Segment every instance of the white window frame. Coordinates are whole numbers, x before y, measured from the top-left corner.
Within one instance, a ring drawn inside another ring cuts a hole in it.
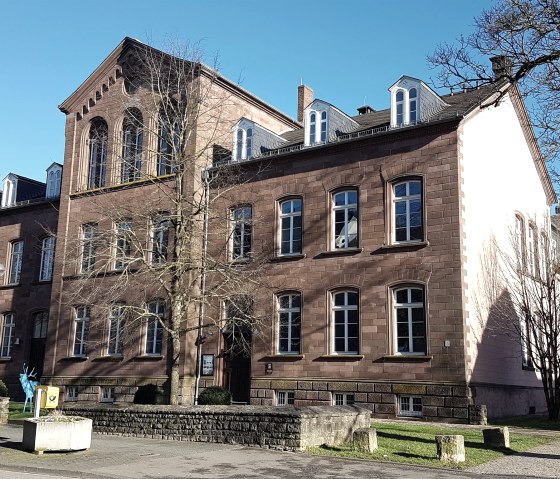
[[[537,276],[539,263],[538,264],[539,252],[538,231],[536,225],[529,223],[527,233],[527,253],[528,273],[534,276]]]
[[[47,189],[46,198],[56,198],[60,196],[61,188],[61,169],[58,165],[53,165],[51,170],[48,172],[47,179]]]
[[[24,244],[24,240],[17,240],[10,243],[10,248],[9,269],[7,279],[8,285],[12,285],[19,284],[21,280],[22,264],[23,260]]]
[[[296,292],[285,292],[277,295],[277,354],[301,354],[301,323],[302,297],[300,293]],[[286,336],[282,338],[282,317],[284,314],[286,321],[285,330],[286,328]],[[299,332],[297,339],[292,336],[294,327],[298,327]],[[287,347],[282,351],[281,342],[286,341]],[[287,304],[282,306],[283,298],[287,298]],[[295,299],[299,301],[299,306],[295,303]]]
[[[422,397],[418,396],[399,395],[397,398],[397,407],[398,405],[397,414],[398,416],[413,417],[423,417],[422,404]],[[419,406],[420,410],[417,410]]]
[[[332,402],[333,406],[341,406],[354,405],[355,403],[355,394],[353,393],[333,393],[332,396]]]
[[[276,391],[276,405],[279,406],[287,406],[294,405],[295,399],[295,392],[293,391]]]
[[[278,227],[279,235],[278,239],[279,249],[279,256],[285,256],[302,254],[303,248],[303,226],[302,219],[303,200],[300,198],[290,198],[284,200],[279,203],[279,223]],[[297,236],[295,222],[298,217],[300,221],[299,232],[299,239]],[[283,232],[288,230],[288,235],[289,237],[287,241],[283,241]],[[285,212],[283,212],[285,204],[287,205],[289,210]],[[283,251],[283,248],[286,243],[287,251]],[[299,202],[299,210],[297,210],[296,203]],[[285,221],[288,225],[288,228],[284,228]],[[299,240],[299,250],[296,246]]]
[[[143,141],[143,132],[142,123],[143,119],[141,114],[138,110],[138,119],[133,112],[129,112],[123,121],[122,140],[121,178],[121,183],[126,183],[138,180],[141,174]]]
[[[115,242],[114,269],[117,271],[123,271],[128,267],[132,259],[131,257],[132,253],[132,223],[130,219],[125,219],[115,224]]]
[[[100,402],[109,403],[111,403],[115,401],[115,387],[111,386],[102,386],[101,389],[101,397]]]
[[[74,309],[74,337],[72,353],[73,357],[85,357],[87,352],[87,339],[89,331],[89,325],[91,310],[89,306],[76,306]]]
[[[234,161],[239,161],[246,160],[252,158],[253,154],[254,134],[254,129],[251,125],[247,127],[237,127],[234,131]]]
[[[17,178],[8,176],[4,181],[1,206],[6,207],[14,206],[16,202]]]
[[[105,182],[107,157],[108,135],[108,127],[107,123],[104,119],[98,118],[90,125],[89,144],[89,159],[87,181],[87,189],[93,189],[105,187]],[[99,138],[94,138],[94,128],[99,128],[99,132],[103,135]],[[102,127],[104,131],[100,131]]]
[[[407,94],[408,106],[408,124],[416,124],[418,121],[418,115],[419,95],[419,91],[417,87],[413,87],[408,90]],[[411,92],[414,91],[415,95],[414,97],[411,97]],[[416,103],[414,109],[412,107],[412,102]],[[412,119],[412,112],[414,112],[414,119]]]
[[[53,236],[49,236],[42,239],[41,254],[41,259],[39,277],[39,282],[46,282],[52,280],[52,276],[54,263],[54,259],[56,238]]]
[[[159,124],[159,140],[158,144],[157,171],[156,170],[157,176],[162,176],[173,173],[175,171],[176,161],[176,154],[180,152],[180,126],[178,121],[174,122],[172,126],[173,131],[172,133],[168,131],[164,124],[164,120],[160,117]]]
[[[242,205],[231,210],[231,245],[230,249],[231,259],[234,261],[241,261],[249,259],[252,251],[253,242],[252,220],[253,214],[251,205]],[[245,244],[248,237],[248,245]]]
[[[392,311],[393,337],[393,346],[395,355],[411,356],[418,355],[425,356],[428,352],[427,320],[426,309],[426,299],[425,288],[420,285],[400,285],[392,288],[391,292],[393,305]],[[413,336],[413,324],[419,321],[413,321],[413,311],[417,309],[423,309],[423,314],[424,336]],[[407,315],[407,320],[406,324],[407,336],[399,336],[399,324],[397,320],[399,310],[405,310]],[[423,338],[425,346],[424,351],[414,351],[414,338]],[[408,351],[399,351],[399,337],[408,338]],[[412,302],[412,290],[420,291],[422,296],[422,302]],[[407,303],[399,303],[397,300],[397,294],[401,291],[406,291],[407,299]]]
[[[35,339],[45,339],[47,334],[48,326],[48,311],[38,311],[33,314],[33,333],[32,337]]]
[[[328,142],[329,124],[329,114],[328,109],[315,108],[317,109],[310,109],[306,114],[306,119],[305,146],[312,146],[325,144]]]
[[[360,342],[360,296],[359,291],[350,289],[351,290],[339,290],[331,292],[331,321],[332,341],[331,348],[334,355],[355,355],[359,354]],[[344,335],[339,337],[344,340],[344,348],[338,350],[336,346],[336,341],[339,336],[336,336],[337,324],[337,313],[342,312],[342,325],[344,329]],[[357,322],[356,327],[357,332],[355,337],[350,337],[349,330],[352,324],[349,320],[349,312],[356,311]],[[356,304],[349,304],[349,294],[356,294]],[[337,296],[343,295],[343,305],[335,305]],[[351,339],[356,339],[356,348],[350,350],[349,343]]]
[[[359,191],[355,188],[336,191],[331,194],[331,223],[332,236],[331,250],[340,250],[357,248],[359,244]],[[343,226],[337,236],[336,228],[337,224],[336,219],[337,213],[342,211],[344,215],[344,221]],[[341,196],[345,199],[342,205],[336,205],[336,199]],[[349,194],[355,194],[356,198],[356,202],[350,202]],[[355,210],[355,215],[350,218],[351,210]],[[355,233],[351,232],[355,229]]]
[[[395,92],[395,122],[396,126],[402,126],[406,124],[406,116],[405,111],[406,99],[405,90],[400,89]],[[399,105],[401,107],[401,111],[399,114]],[[399,99],[399,95],[403,96]],[[398,120],[400,115],[400,121]]]
[[[82,252],[81,250],[80,272],[85,273],[92,272],[94,268],[96,260],[96,247],[97,225],[93,223],[86,223],[81,226],[81,244]]]
[[[164,319],[166,306],[164,301],[160,300],[154,300],[147,304],[149,315],[146,319],[145,351],[145,355],[158,356],[162,355],[163,341],[163,329],[159,319]],[[159,350],[157,348],[159,342]]]
[[[521,215],[517,214],[515,216],[515,239],[516,253],[517,257],[516,259],[517,265],[520,270],[524,270],[526,265],[525,242],[525,223],[524,219]]]
[[[108,321],[107,351],[108,356],[123,356],[123,340],[125,317],[125,310],[123,305],[116,305],[111,307],[110,314]]]
[[[2,330],[0,348],[0,358],[5,359],[10,359],[12,354],[13,343],[15,330],[15,313],[9,312],[3,314],[2,325]]]
[[[170,220],[167,212],[159,212],[152,220],[150,239],[151,244],[150,253],[150,263],[153,265],[164,264],[167,260],[169,245],[169,240]]]
[[[78,401],[78,397],[79,393],[78,388],[77,386],[66,386],[65,388],[65,392],[64,401],[67,402],[74,402]]]
[[[424,216],[423,183],[422,179],[416,178],[409,178],[411,179],[399,180],[391,183],[390,187],[391,189],[392,208],[391,215],[391,239],[393,244],[398,244],[415,243],[424,241],[425,235]],[[412,207],[418,202],[420,202],[420,222],[421,234],[419,238],[412,238],[411,229],[419,226],[411,225],[411,219],[413,215],[418,213],[412,211]],[[405,226],[398,229],[404,229],[406,238],[397,240],[397,214],[398,206],[402,204],[405,206],[405,212],[398,214],[404,216],[405,222]],[[420,192],[412,194],[410,192],[412,184],[420,184]],[[404,185],[406,194],[398,196],[396,192],[397,188]]]

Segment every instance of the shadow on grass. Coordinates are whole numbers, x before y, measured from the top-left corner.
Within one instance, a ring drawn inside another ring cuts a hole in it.
[[[420,459],[429,461],[430,460],[434,460],[434,457],[432,456],[416,454],[403,452],[396,452],[392,455],[401,457],[406,458]]]

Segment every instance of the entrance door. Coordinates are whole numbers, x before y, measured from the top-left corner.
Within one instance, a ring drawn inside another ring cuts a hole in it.
[[[251,339],[250,334],[245,333],[242,338],[237,338],[230,334],[225,334],[224,375],[224,387],[228,389],[232,394],[234,402],[249,403],[250,391],[251,369],[251,359],[250,355],[251,343]]]
[[[42,375],[43,370],[48,320],[48,314],[45,310],[34,314],[33,317],[33,330],[30,342],[30,348],[28,364],[28,369],[30,372],[34,369],[38,378]]]

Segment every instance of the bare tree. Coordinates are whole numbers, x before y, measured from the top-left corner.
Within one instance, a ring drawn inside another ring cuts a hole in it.
[[[90,134],[90,161],[87,190],[92,191],[82,216],[93,219],[81,225],[78,242],[68,239],[66,260],[77,273],[66,286],[66,303],[92,305],[97,319],[91,318],[90,334],[76,335],[75,348],[102,347],[110,354],[121,354],[127,342],[138,341],[141,328],[148,334],[151,353],[161,352],[163,337],[168,339],[169,403],[177,404],[180,394],[181,353],[189,358],[191,371],[200,369],[200,349],[206,330],[214,328],[237,336],[243,345],[244,329],[257,334],[261,320],[247,304],[265,286],[263,275],[267,262],[267,244],[251,249],[251,229],[256,219],[249,213],[233,219],[228,209],[213,207],[229,195],[233,204],[233,185],[243,180],[239,169],[225,161],[229,153],[225,146],[231,142],[231,128],[237,119],[230,92],[221,86],[216,70],[205,66],[198,46],[171,46],[166,53],[138,43],[124,53],[120,61],[127,95],[123,95],[124,116],[121,141],[113,147],[113,163],[96,162],[107,150],[107,129],[93,125]],[[104,189],[103,173],[123,186],[118,191]],[[123,191],[142,187],[141,201]],[[223,304],[243,313],[223,315]],[[199,347],[195,368],[192,363],[195,342]],[[213,248],[208,249],[208,235],[212,236]],[[83,314],[89,319],[90,310]]]
[[[532,120],[537,130],[540,143],[545,158],[551,160],[558,156],[560,149],[560,79],[559,71],[560,47],[560,2],[556,0],[499,0],[495,6],[482,12],[475,20],[475,30],[470,36],[460,36],[454,44],[442,43],[427,60],[439,70],[437,84],[453,88],[475,87],[485,84],[503,85],[503,81],[495,84],[496,76],[488,61],[488,57],[493,58],[494,68],[498,73],[498,77],[513,86],[518,86],[522,94],[527,97]]]
[[[558,421],[560,410],[560,258],[557,252],[556,238],[557,234],[553,228],[552,241],[546,233],[537,234],[536,228],[531,228],[525,237],[522,222],[516,232],[511,232],[509,244],[505,246],[493,239],[485,250],[481,263],[480,275],[475,298],[475,310],[483,328],[491,328],[490,334],[505,335],[519,343],[523,366],[528,369],[534,369],[539,375],[542,382],[549,418]]]

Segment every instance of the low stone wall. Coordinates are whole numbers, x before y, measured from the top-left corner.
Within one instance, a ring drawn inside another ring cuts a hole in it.
[[[359,428],[370,427],[371,412],[360,408],[349,406],[315,406],[299,408],[285,407],[239,406],[149,406],[137,405],[131,406],[70,403],[63,406],[65,414],[82,416],[92,419],[94,431],[106,434],[192,441],[252,445],[268,448],[288,450],[301,450],[308,447],[329,444],[333,445],[352,440],[353,431]]]

